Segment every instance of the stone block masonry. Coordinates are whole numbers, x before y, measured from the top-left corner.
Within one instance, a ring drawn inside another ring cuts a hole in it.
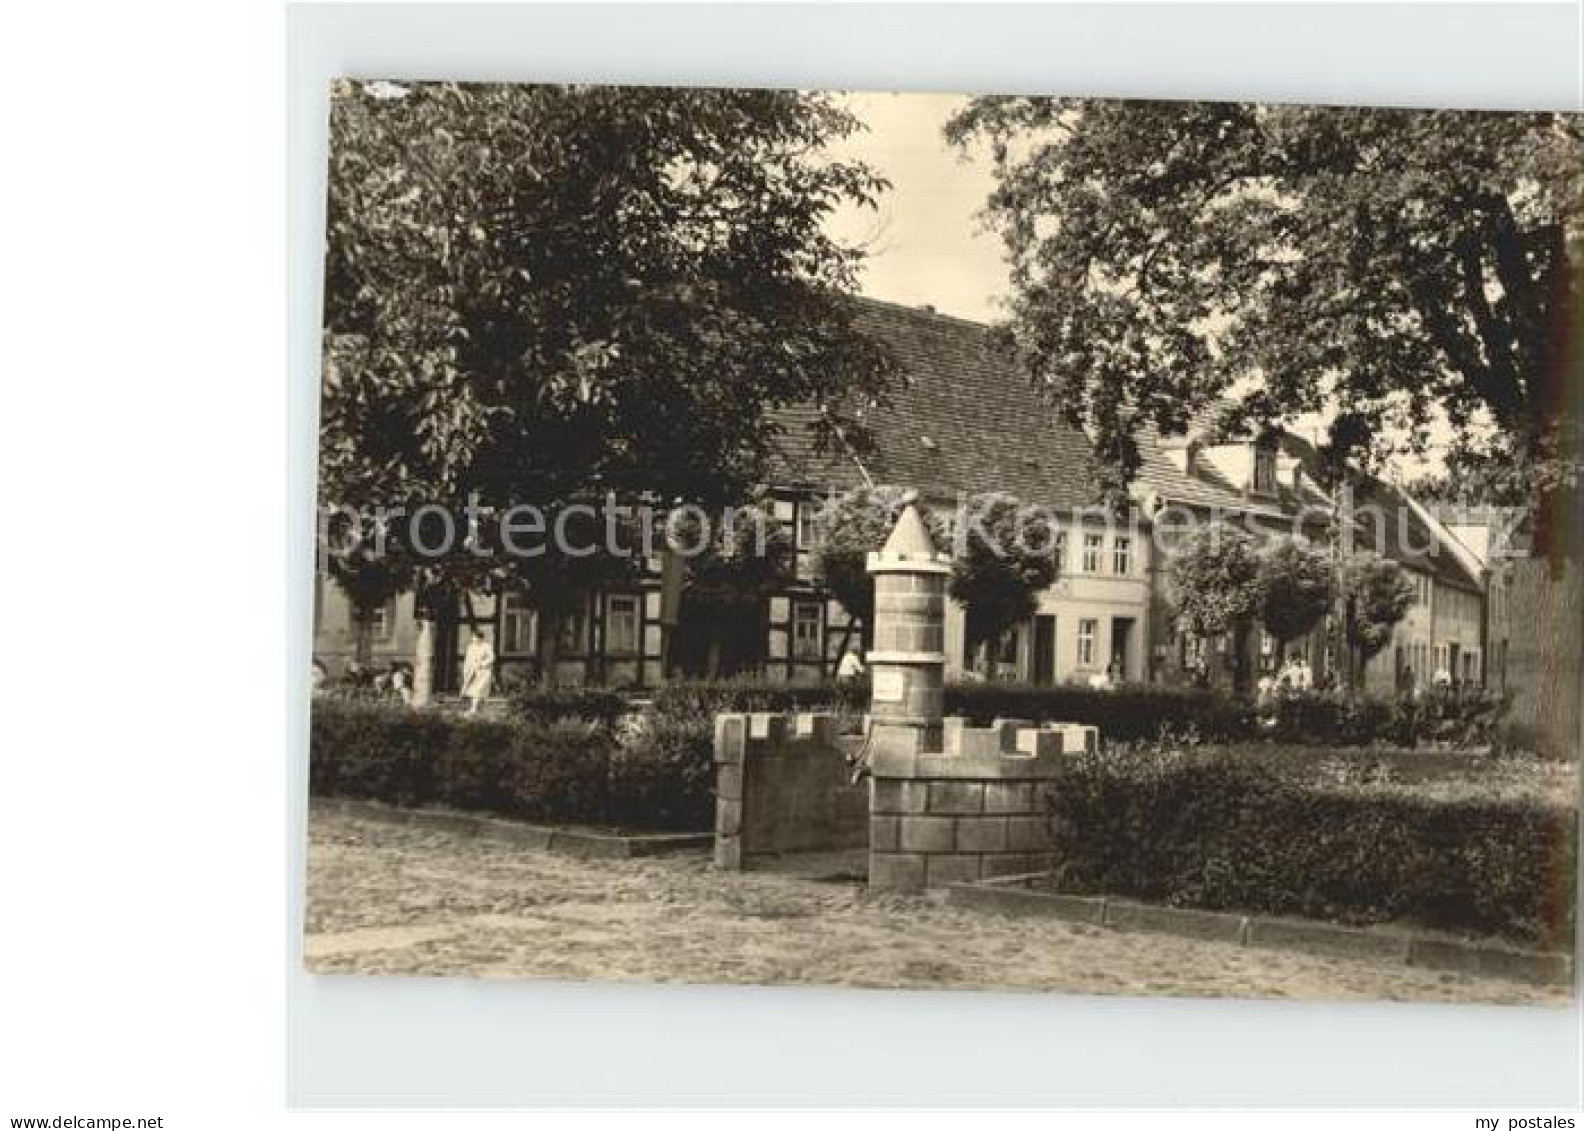
[[[869,843],[869,791],[863,783],[853,784],[846,754],[860,740],[839,738],[834,714],[735,714],[717,715],[714,753],[716,782],[715,864],[724,870],[748,870],[766,857],[790,853],[862,849]]]
[[[1049,869],[1054,863],[1048,840],[1045,794],[1065,758],[1093,740],[1076,730],[1030,724],[1019,720],[998,720],[989,727],[971,727],[961,718],[947,718],[943,725],[944,749],[937,753],[876,750],[873,756],[870,831],[870,887],[897,890],[918,890]]]

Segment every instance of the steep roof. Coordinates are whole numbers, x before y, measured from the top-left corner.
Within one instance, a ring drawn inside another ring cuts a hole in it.
[[[1084,434],[1062,421],[1022,374],[994,349],[986,326],[962,319],[870,299],[858,299],[855,320],[858,329],[884,344],[899,364],[902,378],[891,391],[889,404],[869,411],[864,419],[875,449],[859,458],[875,482],[916,488],[923,497],[951,499],[960,493],[1004,491],[1030,503],[1064,509],[1095,503],[1094,454]],[[784,429],[773,477],[780,484],[845,489],[864,481],[852,454],[841,450],[814,452],[811,427],[817,416],[812,405],[780,409],[774,416]]]
[[[875,483],[911,487],[928,499],[953,499],[958,495],[1001,490],[1033,504],[1067,510],[1096,503],[1096,460],[1087,436],[1061,419],[1027,380],[994,346],[987,326],[930,311],[867,298],[856,298],[855,326],[887,347],[902,371],[886,405],[866,411],[864,420],[875,447],[858,456],[838,445],[816,452],[813,440],[817,408],[797,405],[775,411],[774,420],[783,427],[770,478],[778,486],[844,490],[864,483],[860,462]],[[1275,497],[1249,497],[1205,459],[1197,461],[1192,476],[1177,467],[1168,452],[1189,437],[1163,438],[1151,427],[1139,433],[1141,464],[1133,489],[1136,498],[1149,492],[1178,503],[1281,517],[1293,515],[1300,506],[1326,507],[1330,500],[1314,483],[1320,458],[1312,444],[1290,431],[1280,434],[1279,448],[1309,473],[1299,493],[1284,483]],[[1453,584],[1477,588],[1478,582],[1442,543],[1452,536],[1390,483],[1371,478],[1354,495],[1359,506],[1373,503],[1394,513],[1383,534],[1384,554]],[[1194,415],[1188,434],[1217,438],[1222,406],[1214,405]],[[1374,546],[1373,536],[1361,533],[1359,544]]]
[[[1358,476],[1354,491],[1356,544],[1447,583],[1468,589],[1481,589],[1480,580],[1470,566],[1475,560],[1448,530],[1402,488],[1375,476]],[[1301,461],[1314,475],[1319,473],[1320,454],[1311,442],[1291,432],[1284,432],[1279,441],[1284,450]]]

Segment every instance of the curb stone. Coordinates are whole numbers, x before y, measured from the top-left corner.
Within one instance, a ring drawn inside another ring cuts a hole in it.
[[[1116,929],[1162,933],[1234,943],[1241,946],[1293,949],[1333,956],[1394,961],[1425,968],[1513,979],[1548,985],[1573,985],[1574,963],[1568,954],[1524,951],[1493,944],[1419,936],[1407,932],[1353,927],[1316,921],[1171,907],[1113,898],[1031,890],[1029,885],[1048,873],[1036,873],[948,885],[948,899],[953,905],[1017,916],[1104,925]]]
[[[677,833],[631,834],[604,833],[524,823],[503,818],[448,811],[398,807],[357,799],[312,797],[310,808],[448,832],[456,835],[512,844],[525,848],[595,859],[628,859],[709,850],[714,844],[714,833]]]

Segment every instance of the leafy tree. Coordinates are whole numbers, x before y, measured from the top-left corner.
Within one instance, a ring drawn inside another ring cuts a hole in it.
[[[354,660],[366,668],[372,661],[373,625],[375,613],[412,585],[412,574],[407,562],[395,555],[374,555],[365,545],[355,545],[327,556],[327,573],[349,600],[354,624]]]
[[[1258,563],[1259,618],[1264,628],[1277,643],[1278,654],[1284,656],[1288,643],[1307,634],[1322,620],[1334,597],[1336,571],[1330,555],[1324,550],[1289,537],[1271,543],[1260,551]]]
[[[627,503],[724,505],[759,480],[777,435],[766,409],[794,403],[819,403],[816,442],[837,427],[853,442],[865,433],[842,409],[881,396],[893,366],[881,348],[854,328],[843,292],[852,289],[861,253],[826,236],[825,221],[838,206],[872,203],[885,184],[861,163],[828,159],[823,150],[860,127],[831,97],[777,91],[342,82],[331,99],[321,476],[324,502],[365,508],[436,503],[457,511],[472,497],[492,515],[528,503],[551,513],[612,494]],[[551,549],[539,558],[513,560],[510,570],[540,609],[542,635],[554,641],[561,611],[591,580],[592,563]],[[417,565],[419,589],[459,590],[477,563],[457,557]]]
[[[1170,599],[1180,629],[1200,638],[1231,636],[1235,683],[1240,689],[1247,686],[1245,650],[1247,631],[1262,609],[1261,558],[1252,537],[1235,526],[1218,522],[1197,529],[1175,549],[1168,563],[1167,577]]]
[[[1035,615],[1038,593],[1053,584],[1057,577],[1056,532],[1045,509],[1027,506],[1009,494],[989,493],[971,497],[959,511],[953,533],[953,572],[948,587],[949,595],[965,606],[965,641],[969,650],[981,654],[988,666],[988,645],[1002,637],[1008,630]]]
[[[874,609],[874,581],[867,571],[867,554],[879,551],[889,537],[907,501],[913,498],[913,493],[903,487],[883,486],[859,487],[827,499],[817,515],[818,539],[814,563],[827,589],[849,616],[861,624],[866,648],[871,640]],[[948,541],[940,521],[926,506],[919,505],[920,514],[943,550]]]
[[[1388,429],[1406,426],[1411,447],[1424,448],[1429,426],[1444,418],[1467,453],[1499,454],[1541,496],[1570,487],[1576,478],[1576,423],[1565,393],[1581,371],[1577,334],[1570,335],[1584,235],[1584,121],[1576,116],[1178,102],[1069,101],[1021,96],[977,98],[948,124],[947,137],[962,145],[988,142],[997,181],[986,210],[1010,251],[1014,296],[1005,338],[1022,365],[1075,424],[1088,426],[1117,491],[1137,470],[1140,426],[1180,433],[1196,412],[1229,395],[1236,406],[1224,426],[1243,431],[1335,406],[1341,414],[1333,439],[1361,457],[1377,452]]]
[[[713,679],[719,674],[724,640],[730,628],[747,618],[757,626],[764,603],[770,595],[784,588],[795,575],[796,554],[791,532],[764,507],[756,505],[734,508],[731,521],[712,521],[707,531],[677,529],[678,543],[690,549],[703,545],[685,560],[686,571],[682,592],[682,623],[700,626],[706,635],[706,676]]]
[[[1344,635],[1350,654],[1349,685],[1354,684],[1357,673],[1391,641],[1394,627],[1403,619],[1414,598],[1414,586],[1399,563],[1372,553],[1356,553],[1344,560],[1340,580],[1344,612]]]
[[[918,506],[939,550],[952,554],[952,571],[947,594],[965,606],[965,635],[968,648],[986,657],[983,647],[1035,613],[1037,594],[1056,580],[1055,531],[1046,511],[1022,504],[1009,494],[989,493],[966,499],[952,520]],[[826,585],[850,616],[862,622],[866,643],[870,638],[874,613],[873,577],[867,572],[867,554],[883,549],[905,504],[914,498],[914,492],[895,486],[861,487],[829,499],[820,513],[820,539],[816,562]]]

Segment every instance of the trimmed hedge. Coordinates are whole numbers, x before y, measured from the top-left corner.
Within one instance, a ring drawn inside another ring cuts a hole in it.
[[[944,690],[944,713],[965,716],[982,726],[997,718],[1020,718],[1035,721],[1067,721],[1098,725],[1107,741],[1154,739],[1164,730],[1183,731],[1192,728],[1206,739],[1236,739],[1254,735],[1253,713],[1247,704],[1212,692],[1159,688],[1126,688],[1105,692],[1082,687],[970,682],[948,684]],[[760,681],[731,680],[711,682],[679,682],[657,689],[654,708],[662,714],[728,711],[790,711],[831,710],[857,714],[868,710],[870,689],[864,681],[847,684],[773,684]]]
[[[1457,748],[1491,744],[1496,737],[1497,725],[1507,705],[1500,696],[1480,689],[1456,693],[1429,692],[1416,699],[1386,700],[1324,692],[1283,696],[1274,703],[1272,737],[1323,745],[1369,745],[1383,742],[1410,748],[1424,742],[1436,742]]]
[[[870,691],[867,681],[839,684],[832,682],[808,683],[772,683],[759,679],[745,679],[676,681],[661,686],[653,692],[654,711],[662,715],[684,717],[724,712],[865,711],[868,707]]]
[[[626,698],[617,691],[592,687],[574,687],[552,688],[527,687],[515,691],[510,698],[512,714],[530,723],[547,724],[571,720],[586,720],[611,728],[627,708]]]
[[[1253,714],[1248,705],[1231,697],[1196,689],[1121,687],[1107,692],[1083,687],[966,682],[947,685],[944,695],[945,714],[968,716],[975,724],[986,725],[996,718],[1028,719],[1035,722],[1064,721],[1095,725],[1106,742],[1152,740],[1165,731],[1182,732],[1191,729],[1207,740],[1234,740],[1254,734]]]
[[[1397,922],[1450,931],[1498,935],[1554,948],[1572,949],[1577,815],[1568,807],[1514,800],[1436,800],[1398,791],[1318,787],[1296,781],[1259,764],[1214,753],[1189,754],[1145,748],[1075,758],[1049,790],[1050,828],[1059,868],[1053,880],[1061,890],[1135,897],[1180,906],[1314,917],[1358,924]]]
[[[400,806],[443,806],[521,819],[657,830],[706,830],[713,825],[712,731],[699,720],[659,720],[618,742],[609,729],[593,723],[474,720],[433,712],[316,702],[311,719],[310,790],[315,795],[366,798]]]
[[[999,718],[1078,722],[1098,726],[1106,742],[1150,741],[1165,733],[1196,733],[1203,741],[1220,742],[1266,739],[1311,745],[1408,747],[1433,742],[1457,749],[1501,741],[1497,726],[1504,704],[1498,696],[1482,692],[1426,696],[1412,703],[1323,692],[1284,695],[1271,704],[1262,725],[1259,709],[1247,700],[1204,689],[1133,686],[1104,691],[1073,685],[966,682],[949,683],[944,690],[944,713],[965,716],[980,726]],[[656,712],[664,716],[688,717],[725,711],[780,712],[823,710],[858,716],[869,709],[869,683],[769,683],[759,679],[744,678],[714,681],[680,681],[661,686],[652,693]],[[528,689],[513,697],[514,714],[530,722],[545,723],[585,718],[612,727],[627,708],[623,694],[598,688]]]

